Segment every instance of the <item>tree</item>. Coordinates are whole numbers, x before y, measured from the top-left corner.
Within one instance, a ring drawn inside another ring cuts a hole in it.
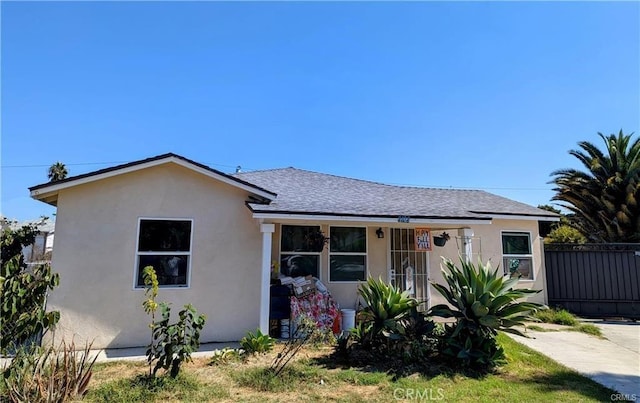
[[[51,267],[47,264],[30,267],[25,264],[22,250],[25,246],[32,245],[38,232],[38,224],[25,225],[17,229],[11,229],[11,222],[3,226],[0,242],[1,246],[0,297],[0,311],[1,315],[0,332],[0,350],[3,354],[16,348],[54,326],[59,321],[59,311],[46,312],[46,299],[48,291],[57,286],[59,282],[59,275],[52,272]]]
[[[56,162],[49,167],[48,174],[48,178],[50,182],[58,181],[66,178],[68,174],[66,167],[62,162]]]
[[[607,146],[604,153],[590,142],[584,141],[577,143],[582,150],[570,150],[569,154],[577,158],[587,170],[563,169],[552,172],[555,195],[552,200],[562,202],[562,206],[572,212],[568,217],[568,225],[576,229],[592,242],[640,242],[640,209],[638,205],[640,198],[640,138],[632,139],[633,134],[625,135],[621,130],[618,135],[612,134],[608,136],[598,133]]]
[[[540,209],[552,212],[559,214],[560,222],[539,221],[539,232],[542,237],[544,237],[544,243],[584,243],[587,241],[583,234],[568,224],[572,220],[573,214],[569,215],[563,214],[562,211],[550,205],[538,205],[537,207]]]

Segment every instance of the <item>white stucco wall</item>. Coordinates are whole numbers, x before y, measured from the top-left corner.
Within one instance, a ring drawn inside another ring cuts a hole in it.
[[[259,323],[261,248],[262,237],[257,224],[244,204],[248,193],[173,164],[167,164],[63,190],[59,193],[56,229],[56,242],[52,261],[53,269],[61,274],[60,286],[49,295],[49,308],[61,310],[61,319],[55,334],[56,339],[75,337],[76,342],[93,341],[95,348],[141,346],[149,343],[149,318],[140,306],[145,297],[143,289],[134,289],[138,217],[193,219],[193,236],[190,287],[160,290],[158,300],[172,302],[175,317],[184,304],[190,303],[207,316],[207,322],[201,336],[201,342],[237,340],[249,330],[255,330]]]
[[[531,233],[534,274],[534,281],[522,280],[518,283],[518,287],[531,288],[539,290],[544,290],[544,276],[542,252],[542,241],[538,235],[538,226],[537,221],[496,219],[489,225],[475,225],[469,227],[475,232],[472,242],[473,254],[472,259],[475,264],[479,258],[484,262],[491,261],[494,268],[499,264],[502,268],[502,246],[501,235],[502,231],[525,232]],[[328,235],[330,225],[345,226],[367,226],[367,247],[368,251],[367,268],[367,275],[377,278],[388,279],[388,270],[391,266],[388,253],[390,232],[389,227],[382,227],[385,235],[384,239],[378,239],[374,231],[381,226],[363,222],[359,223],[337,221],[320,225],[323,232]],[[444,247],[434,247],[428,254],[431,281],[442,284],[446,284],[442,276],[441,269],[442,256],[459,263],[460,241],[456,239],[460,225],[431,225],[432,235],[438,235],[444,231],[450,234],[451,238]],[[330,282],[328,270],[328,248],[324,248],[320,258],[321,272],[320,277],[338,303],[341,308],[355,308],[358,300],[357,291],[358,283],[350,283]],[[279,261],[280,235],[280,225],[277,225],[273,240],[272,255],[273,260]],[[431,306],[446,302],[434,288],[430,286]],[[542,292],[529,297],[528,300],[541,303],[546,303],[546,294]],[[308,221],[301,222],[287,221],[286,224],[295,225],[318,225],[318,222]],[[398,228],[431,227],[428,225],[414,225],[400,224],[391,226]]]
[[[539,236],[537,221],[523,220],[514,220],[494,219],[491,225],[481,225],[469,226],[474,232],[474,237],[472,241],[473,254],[472,259],[473,263],[477,263],[479,258],[485,263],[489,260],[493,268],[503,267],[502,242],[501,231],[516,232],[526,232],[531,234],[533,260],[534,280],[519,280],[518,288],[530,288],[544,291],[527,297],[530,302],[546,303],[546,294],[544,290],[545,279],[544,264],[542,253],[542,240]],[[452,239],[443,247],[434,247],[430,253],[431,281],[441,284],[446,284],[441,272],[442,256],[459,263],[459,249],[460,240],[456,241],[457,231],[447,230]],[[445,299],[431,286],[432,305],[445,303]],[[437,235],[443,231],[435,230],[432,232]]]

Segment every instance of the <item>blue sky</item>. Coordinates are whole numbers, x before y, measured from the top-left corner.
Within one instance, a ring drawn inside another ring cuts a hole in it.
[[[640,3],[547,2],[301,3],[142,2],[62,3],[2,2],[1,114],[2,215],[23,220],[55,212],[50,206],[29,199],[27,187],[46,182],[47,166],[61,160],[74,175],[171,151],[229,173],[239,164],[246,170],[289,166],[394,184],[482,189],[533,205],[548,203],[553,194],[549,174],[555,169],[579,166],[566,152],[583,139],[599,144],[598,132],[640,132]]]

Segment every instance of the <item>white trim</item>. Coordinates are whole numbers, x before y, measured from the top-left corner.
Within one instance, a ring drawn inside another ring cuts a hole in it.
[[[133,287],[133,291],[145,290],[145,286],[137,286],[138,274],[138,256],[143,255],[174,255],[189,256],[188,261],[186,277],[186,285],[182,286],[174,285],[159,285],[159,289],[190,289],[192,268],[193,248],[194,218],[159,217],[138,217],[136,236],[136,242],[134,254]],[[190,248],[189,252],[179,251],[181,252],[151,252],[147,251],[143,252],[139,252],[140,225],[142,220],[169,221],[191,221],[190,240]]]
[[[269,332],[270,291],[271,263],[272,234],[275,232],[275,224],[260,224],[260,230],[262,234],[262,253],[261,276],[260,316],[259,321],[259,326],[262,333],[267,335]]]
[[[327,250],[327,265],[328,283],[333,284],[359,284],[365,281],[367,281],[369,270],[368,271],[369,259],[368,253],[369,247],[368,242],[369,240],[368,227],[359,225],[346,226],[344,225],[328,225],[329,240],[331,239],[331,231],[332,227],[341,228],[363,228],[365,235],[365,252],[335,252],[334,255],[351,256],[364,256],[364,267],[365,271],[363,280],[347,281],[331,280],[331,254],[332,256],[330,241]]]
[[[487,213],[487,215],[490,215],[492,219],[518,220],[533,221],[540,221],[559,222],[561,218],[557,217],[539,216],[519,215],[497,214],[491,214]],[[484,212],[479,214],[485,214]]]
[[[507,269],[504,264],[504,258],[531,258],[531,278],[520,278],[518,282],[526,281],[535,282],[536,278],[535,267],[535,260],[533,250],[533,241],[532,232],[528,230],[517,230],[513,229],[507,230],[500,230],[500,234],[501,258],[501,263],[503,266],[503,273],[507,276]],[[505,233],[508,234],[518,235],[519,234],[526,234],[529,238],[529,242],[530,254],[504,254],[504,248],[503,237]]]
[[[275,199],[274,195],[256,188],[236,181],[224,176],[198,166],[174,156],[169,157],[125,167],[117,169],[107,172],[61,183],[52,183],[51,185],[31,191],[30,196],[36,199],[41,200],[52,194],[56,193],[60,190],[128,173],[169,163],[173,163],[225,183],[271,200]]]
[[[381,217],[349,216],[327,215],[318,215],[302,213],[298,214],[284,213],[259,213],[253,213],[253,218],[260,219],[287,220],[324,221],[362,222],[367,223],[386,224],[391,223],[395,226],[413,228],[414,224],[434,224],[461,225],[471,225],[492,224],[491,219],[452,219],[446,218],[430,219],[412,218],[409,223],[398,223],[397,218]]]
[[[473,229],[469,228],[461,228],[457,230],[461,241],[461,257],[467,262],[472,262],[473,258],[473,253],[472,238],[474,237],[474,233]]]

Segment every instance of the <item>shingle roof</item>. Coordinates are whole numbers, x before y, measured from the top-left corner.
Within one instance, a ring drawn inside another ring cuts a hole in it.
[[[396,186],[291,168],[278,169],[239,173],[233,176],[275,192],[278,196],[269,204],[248,203],[253,212],[276,213],[313,214],[378,217],[394,217],[405,215],[414,218],[455,218],[488,219],[495,215],[510,215],[531,216],[552,219],[558,217],[553,213],[480,190],[457,190]]]

